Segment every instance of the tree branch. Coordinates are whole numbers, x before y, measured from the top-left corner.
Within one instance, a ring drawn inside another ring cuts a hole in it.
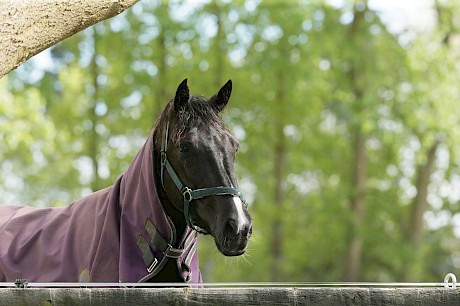
[[[16,68],[31,57],[64,39],[92,25],[121,13],[139,0],[24,0],[20,1],[12,0],[0,0],[0,78]]]

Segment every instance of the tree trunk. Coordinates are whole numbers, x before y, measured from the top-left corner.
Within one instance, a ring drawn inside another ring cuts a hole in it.
[[[158,118],[162,111],[164,106],[164,102],[168,101],[167,86],[168,82],[167,63],[167,56],[166,35],[165,30],[167,22],[163,19],[168,18],[168,3],[161,1],[158,13],[164,17],[159,20],[161,29],[157,41],[157,50],[159,58],[158,59],[158,87],[154,92],[154,96],[152,118]]]
[[[222,79],[224,74],[224,56],[226,56],[226,52],[222,45],[225,40],[223,28],[222,23],[222,17],[221,10],[218,5],[218,3],[214,3],[214,13],[217,19],[217,32],[215,40],[215,53],[214,51],[215,57],[215,74],[214,78],[215,82],[215,87],[220,88],[223,83]]]
[[[423,231],[423,215],[426,210],[427,206],[428,187],[435,160],[436,152],[439,144],[437,142],[428,150],[425,163],[421,165],[419,165],[416,185],[417,193],[412,203],[411,207],[411,211],[409,225],[409,234],[412,241],[414,245],[418,247],[421,243]]]
[[[408,253],[406,268],[403,275],[403,281],[410,282],[415,282],[420,280],[418,278],[424,267],[421,251],[421,247],[423,239],[424,227],[424,223],[423,216],[428,208],[428,204],[427,200],[428,194],[428,189],[436,158],[436,153],[440,143],[438,139],[427,149],[424,162],[418,165],[417,169],[415,186],[417,192],[410,206],[409,227],[407,234],[408,246],[410,249],[410,253]],[[451,12],[443,7],[439,0],[435,1],[435,7],[437,14],[437,19],[439,30],[445,29],[443,44],[445,48],[451,48],[451,38],[455,31]]]
[[[424,227],[423,216],[428,207],[427,203],[428,189],[436,157],[436,153],[439,146],[439,142],[435,142],[427,151],[425,162],[418,167],[416,182],[416,188],[417,192],[411,204],[411,210],[409,218],[409,228],[408,235],[411,255],[408,261],[407,269],[404,277],[404,281],[418,281],[415,279],[418,275],[417,271],[420,267],[420,263],[421,259],[420,254],[420,247],[422,242]]]
[[[352,167],[352,180],[351,185],[352,193],[350,196],[350,206],[352,213],[350,236],[348,242],[345,261],[344,276],[345,281],[358,281],[360,276],[363,247],[363,225],[365,218],[365,193],[367,173],[367,161],[368,163],[366,148],[367,137],[363,131],[361,122],[353,123],[352,121],[351,126],[353,162]],[[351,83],[350,88],[354,95],[355,100],[353,105],[355,116],[362,120],[361,115],[365,109],[363,81],[365,78],[365,73],[364,68],[359,66],[360,59],[351,58],[351,68],[348,74],[348,77]],[[354,19],[349,32],[351,46],[358,50],[363,50],[358,37],[362,30],[362,23],[364,19],[365,10],[358,10],[355,3],[354,14]]]
[[[285,193],[285,189],[284,184],[286,175],[287,157],[287,144],[286,137],[284,133],[284,128],[286,124],[286,118],[287,118],[285,101],[286,99],[285,77],[283,73],[277,73],[277,85],[275,103],[277,103],[277,109],[275,121],[275,132],[276,138],[274,148],[274,177],[275,181],[274,192],[274,200],[276,208],[273,223],[272,245],[271,249],[273,258],[272,275],[271,277],[272,281],[282,281],[283,277],[281,268],[283,264],[283,221],[281,217],[284,209]]]
[[[358,281],[361,265],[363,244],[362,229],[365,216],[365,193],[366,181],[367,163],[366,142],[366,138],[361,129],[357,128],[354,135],[353,148],[354,154],[352,186],[353,190],[350,201],[350,204],[353,214],[351,226],[351,236],[348,244],[345,267],[344,278],[347,281]]]
[[[20,1],[14,0],[2,0],[0,4],[0,78],[16,68],[32,56],[44,50],[62,40],[98,22],[112,17],[122,12],[137,2],[139,0],[74,0],[70,1],[52,0],[24,0]]]
[[[89,117],[92,123],[90,134],[88,138],[89,142],[88,146],[89,148],[89,156],[92,162],[93,174],[91,184],[91,188],[94,192],[100,189],[99,162],[98,158],[99,154],[98,146],[99,140],[99,136],[97,131],[98,119],[98,115],[96,111],[97,103],[99,96],[99,87],[97,79],[99,75],[99,71],[97,63],[98,47],[98,37],[96,29],[93,26],[92,30],[93,46],[93,51],[91,63],[91,74],[90,74],[92,86],[92,92],[88,94],[89,113]]]

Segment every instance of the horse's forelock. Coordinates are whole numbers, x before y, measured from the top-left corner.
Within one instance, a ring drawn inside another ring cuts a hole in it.
[[[192,127],[200,126],[204,126],[223,130],[227,130],[222,120],[219,115],[205,97],[199,96],[191,96],[189,102],[185,104],[183,109],[178,113],[172,115],[176,117],[176,123],[174,127],[173,126],[169,126],[170,140],[175,143],[184,135],[184,133]],[[158,119],[154,129],[154,134],[158,137],[159,133],[166,124],[169,119],[170,113],[174,112],[173,101],[171,100],[165,108],[159,119]]]

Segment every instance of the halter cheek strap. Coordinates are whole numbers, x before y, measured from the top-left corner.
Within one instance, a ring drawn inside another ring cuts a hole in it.
[[[164,171],[167,163],[169,164],[168,160],[167,159],[166,151],[168,144],[169,124],[169,122],[167,122],[166,127],[163,131],[162,139],[163,139],[161,146],[160,157],[161,159],[160,176],[163,189],[164,189]]]
[[[208,232],[194,223],[189,213],[190,203],[194,200],[210,196],[217,196],[230,195],[239,197],[246,208],[248,207],[247,201],[242,193],[237,188],[223,186],[206,188],[201,188],[193,190],[185,185],[174,170],[167,157],[166,151],[168,143],[169,121],[163,131],[163,140],[161,148],[161,167],[160,171],[161,175],[161,182],[164,190],[164,169],[169,174],[175,185],[183,196],[184,202],[184,215],[188,226],[199,233],[208,234]]]

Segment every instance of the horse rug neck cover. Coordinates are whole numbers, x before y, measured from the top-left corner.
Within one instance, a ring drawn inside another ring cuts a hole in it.
[[[153,151],[153,136],[150,136],[136,156],[127,171],[116,181],[114,185],[87,196],[63,208],[34,208],[26,206],[8,206],[0,205],[0,281],[14,281],[18,279],[39,282],[129,282],[147,281],[159,273],[168,260],[174,260],[185,282],[201,282],[201,276],[198,265],[197,233],[188,227],[182,237],[176,237],[175,227],[165,212],[158,198],[154,177]]]

